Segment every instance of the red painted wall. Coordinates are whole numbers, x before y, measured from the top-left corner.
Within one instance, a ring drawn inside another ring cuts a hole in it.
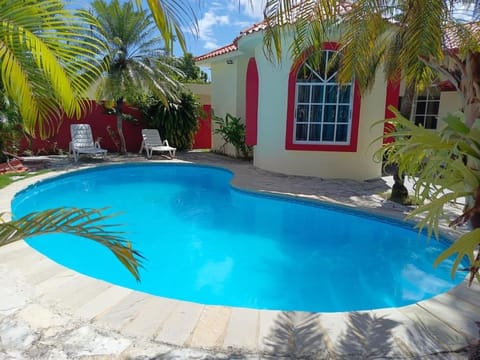
[[[203,107],[204,117],[199,117],[199,128],[195,136],[193,144],[193,149],[211,149],[212,143],[211,115],[211,105],[206,103]]]
[[[246,79],[246,92],[245,97],[246,101],[245,105],[246,127],[246,144],[250,146],[257,145],[258,114],[259,88],[259,78],[258,71],[256,63],[255,58],[251,57],[249,61],[247,68]]]
[[[100,138],[100,144],[102,148],[106,149],[110,152],[118,152],[119,148],[109,134],[108,129],[112,129],[116,140],[119,141],[116,126],[116,119],[115,115],[108,115],[102,106],[92,100],[91,107],[80,120],[76,119],[71,119],[64,116],[55,135],[45,140],[36,139],[23,139],[20,145],[20,154],[25,154],[42,155],[59,153],[60,148],[66,153],[71,139],[70,132],[70,124],[79,123],[86,123],[91,125],[93,136],[95,140]],[[141,130],[147,126],[143,121],[139,110],[125,105],[123,109],[124,113],[131,115],[139,121],[134,123],[127,121],[123,121],[122,127],[126,143],[127,152],[138,152],[140,148],[142,139]],[[206,115],[206,119],[199,119],[200,127],[194,139],[194,148],[211,149],[211,110],[210,105],[203,105]]]
[[[118,152],[119,148],[115,144],[108,132],[107,128],[112,128],[117,140],[118,136],[116,129],[116,119],[115,115],[107,115],[103,107],[92,101],[90,109],[87,110],[81,120],[68,118],[64,116],[55,135],[47,139],[43,140],[36,138],[32,140],[23,139],[20,148],[20,152],[30,151],[35,155],[42,155],[54,153],[58,153],[57,149],[61,149],[66,152],[68,148],[71,138],[70,133],[70,124],[81,123],[86,123],[91,125],[93,136],[95,140],[99,139],[101,147],[111,152]],[[138,152],[140,148],[142,138],[141,135],[141,129],[145,127],[139,110],[128,106],[124,106],[123,112],[131,115],[139,120],[137,124],[126,121],[123,122],[123,130],[126,141],[126,147],[128,152]]]
[[[394,114],[387,108],[391,105],[398,109],[399,102],[400,84],[400,80],[389,80],[387,84],[386,94],[385,111],[385,119],[390,119],[394,117]],[[384,128],[384,134],[390,133],[394,129],[393,125],[389,123],[385,123]],[[383,138],[383,143],[385,144],[393,142],[395,140],[391,137]]]

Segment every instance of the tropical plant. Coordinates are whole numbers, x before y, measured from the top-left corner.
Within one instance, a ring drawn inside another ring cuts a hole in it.
[[[472,129],[480,114],[480,39],[479,23],[465,23],[456,18],[456,5],[467,1],[439,1],[417,0],[379,1],[358,0],[351,3],[340,3],[335,0],[305,1],[299,2],[292,0],[268,0],[265,12],[267,26],[265,32],[264,43],[266,51],[272,58],[281,58],[284,35],[293,36],[292,46],[288,50],[296,60],[307,51],[316,55],[326,41],[336,40],[340,45],[339,56],[333,59],[339,63],[338,81],[347,83],[354,76],[361,91],[367,91],[373,86],[377,72],[383,70],[387,79],[395,81],[403,80],[407,88],[413,87],[417,91],[424,89],[440,78],[445,78],[453,84],[462,100],[462,109],[464,113],[465,129]],[[403,155],[409,148],[407,141],[404,147],[392,146],[385,153],[390,157],[387,161],[399,160],[399,169],[407,171]],[[438,208],[426,207],[427,219],[439,219],[435,215]],[[435,156],[436,148],[432,145],[428,164]],[[448,189],[447,183],[438,182],[439,191]],[[436,231],[439,222],[434,221],[428,224]],[[432,168],[429,174],[424,173],[426,177],[434,175]],[[468,177],[468,171],[457,175]],[[478,232],[473,236],[479,244]],[[392,135],[398,140],[403,136]],[[475,200],[470,207],[475,208]],[[473,199],[477,196],[473,190]],[[400,152],[396,156],[394,150]]]
[[[250,158],[252,147],[247,145],[246,144],[246,130],[245,126],[241,121],[240,117],[236,117],[227,112],[225,119],[215,115],[213,117],[216,127],[213,133],[221,135],[225,142],[224,146],[228,143],[233,145],[237,152],[237,154],[241,154],[244,159]]]
[[[176,65],[178,69],[182,71],[183,75],[180,79],[180,81],[185,82],[201,82],[206,83],[208,79],[208,75],[199,68],[195,63],[192,54],[187,52],[181,57],[176,60]]]
[[[101,224],[107,219],[112,217],[112,215],[103,215],[102,211],[106,209],[95,210],[70,208],[57,208],[38,212],[34,212],[12,221],[3,221],[5,213],[0,213],[0,246],[6,245],[15,241],[34,236],[57,233],[59,232],[79,236],[95,241],[108,248],[136,279],[140,280],[138,269],[141,264],[142,255],[131,247],[131,243],[124,239],[121,232],[110,230],[107,229],[117,225],[107,225]]]
[[[96,20],[87,13],[76,10],[64,8],[62,1],[53,0],[35,1],[20,1],[0,0],[0,78],[2,93],[11,103],[12,108],[17,106],[24,130],[32,134],[38,132],[40,136],[45,137],[56,127],[50,126],[52,118],[62,112],[73,117],[83,113],[86,105],[83,100],[87,89],[95,78],[104,70],[97,54],[104,51],[103,42],[95,36]],[[117,233],[111,231],[100,222],[111,216],[102,214],[100,210],[55,209],[27,215],[23,218],[7,222],[5,214],[0,214],[0,246],[25,237],[54,232],[66,232],[96,241],[108,247],[138,280],[139,254]]]
[[[0,98],[0,163],[5,162],[6,158],[4,151],[11,153],[17,153],[21,137],[25,135],[22,126],[21,118],[17,106],[5,95]]]
[[[167,107],[161,100],[153,96],[144,96],[136,100],[135,104],[142,112],[142,118],[145,120],[148,127],[158,129],[161,135],[168,140],[170,144],[180,150],[192,149],[194,137],[198,129],[198,118],[200,114],[200,104],[192,93],[188,92],[182,92],[177,101],[171,101]]]
[[[401,111],[404,116],[410,115],[411,103],[415,91],[420,91],[431,85],[440,76],[452,82],[462,99],[466,123],[470,126],[480,115],[480,35],[480,24],[467,24],[457,17],[456,6],[470,1],[444,0],[440,1],[420,0],[378,1],[359,0],[349,3],[339,2],[335,0],[311,0],[299,2],[294,0],[267,0],[265,12],[267,26],[264,39],[266,51],[270,56],[280,59],[283,48],[282,38],[286,34],[293,34],[292,46],[288,49],[296,59],[307,51],[314,53],[322,47],[323,43],[333,39],[339,43],[341,56],[333,60],[340,62],[339,82],[349,82],[354,75],[361,91],[368,91],[372,86],[379,70],[384,70],[387,79],[396,81],[402,79],[407,86]],[[396,174],[396,188],[400,192],[391,196],[403,200],[406,190],[402,183],[402,174]]]
[[[441,220],[445,218],[443,208],[449,203],[458,199],[467,198],[473,199],[465,205],[463,214],[450,222],[450,227],[469,223],[472,230],[463,235],[437,258],[435,264],[455,254],[456,258],[452,268],[452,276],[457,269],[461,261],[465,256],[469,259],[470,283],[476,277],[480,280],[478,272],[480,265],[480,252],[475,254],[480,243],[480,126],[469,127],[465,125],[462,113],[447,116],[443,119],[447,126],[440,131],[431,131],[415,125],[394,109],[392,109],[396,116],[394,120],[395,131],[387,135],[394,137],[395,141],[386,145],[377,152],[377,157],[387,155],[388,162],[397,164],[402,172],[415,179],[415,195],[423,204],[408,214],[408,218],[413,218],[419,215],[424,215],[416,226],[421,229],[427,226],[429,235],[434,234],[438,237],[439,233],[438,226]]]
[[[2,91],[16,105],[23,120],[24,129],[31,134],[38,132],[41,137],[46,137],[55,130],[55,126],[50,126],[55,116],[63,112],[72,117],[81,115],[87,105],[84,101],[86,91],[95,77],[103,71],[102,63],[96,55],[104,49],[103,42],[94,34],[94,30],[85,34],[85,27],[96,27],[96,20],[85,12],[65,8],[61,0],[27,1],[0,0],[0,63],[1,69],[0,78]]]
[[[152,16],[140,7],[136,7],[132,1],[127,1],[122,3],[118,0],[107,1],[103,0],[94,0],[91,5],[92,12],[101,25],[99,29],[105,39],[108,50],[103,53],[104,66],[108,69],[97,83],[97,98],[110,100],[114,100],[114,110],[117,120],[117,129],[121,143],[120,152],[125,154],[126,150],[125,140],[122,129],[122,123],[124,118],[123,107],[125,100],[130,100],[144,93],[152,93],[167,106],[170,100],[176,99],[180,86],[175,77],[179,72],[175,67],[162,60],[165,58],[165,49],[159,45],[168,40],[161,37],[157,30]]]
[[[184,35],[182,29],[188,29],[192,33],[198,33],[198,24],[195,12],[191,6],[190,2],[171,0],[145,0],[150,9],[154,20],[159,30],[164,43],[165,49],[167,54],[171,54],[174,41],[176,41],[184,52],[186,51],[186,44]],[[141,6],[143,0],[136,0],[137,6]]]

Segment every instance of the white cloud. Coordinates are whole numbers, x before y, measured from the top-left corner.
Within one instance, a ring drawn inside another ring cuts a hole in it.
[[[203,48],[209,51],[212,50],[214,50],[220,47],[217,43],[218,42],[212,41],[206,41],[204,45],[203,44]]]
[[[198,36],[200,40],[209,41],[214,40],[214,27],[220,25],[224,25],[229,24],[229,15],[218,15],[211,9],[204,14],[202,18],[198,20],[198,27],[199,31]]]
[[[239,0],[240,6],[241,4],[242,11],[244,14],[258,21],[263,19],[263,12],[265,7],[266,1],[267,0]]]
[[[203,11],[198,20],[198,32],[195,37],[196,37],[197,46],[209,51],[220,47],[232,41],[242,30],[263,19],[263,12],[266,0],[238,0],[234,1],[228,0],[211,0],[203,2],[208,4],[207,8]]]

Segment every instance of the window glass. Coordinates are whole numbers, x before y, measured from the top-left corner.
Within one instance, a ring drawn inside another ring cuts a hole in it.
[[[294,142],[309,144],[350,144],[351,113],[353,98],[352,82],[341,85],[337,82],[338,64],[338,57],[335,51],[325,50],[319,54],[307,59],[298,72],[296,89],[295,122]]]
[[[427,93],[417,94],[414,99],[412,109],[412,113],[410,118],[416,125],[421,126],[427,129],[437,129],[437,121],[439,109],[440,99],[440,92],[435,88],[430,88],[425,92]]]

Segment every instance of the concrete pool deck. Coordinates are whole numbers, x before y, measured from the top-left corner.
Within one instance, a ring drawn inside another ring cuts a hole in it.
[[[0,248],[0,359],[293,359],[466,359],[470,345],[478,343],[479,329],[476,322],[480,320],[480,285],[475,282],[470,289],[464,282],[449,292],[419,303],[405,307],[346,313],[316,313],[269,311],[205,305],[168,299],[133,291],[82,275],[59,265],[33,250],[23,242],[17,242]],[[369,181],[334,180],[280,175],[257,169],[247,162],[236,161],[213,153],[179,153],[177,160],[223,167],[234,171],[233,185],[243,188],[307,197],[365,209],[370,212],[400,218],[404,216],[408,208],[385,201],[379,194],[388,190],[388,178]],[[51,158],[52,172],[16,182],[0,191],[0,212],[9,211],[11,200],[15,193],[29,185],[43,179],[83,167],[114,162],[145,161],[143,157],[129,155],[125,157],[110,156],[107,161],[85,160],[75,164],[65,158]],[[451,206],[452,215],[460,211],[460,207]],[[161,157],[154,157],[155,161],[163,161]]]

